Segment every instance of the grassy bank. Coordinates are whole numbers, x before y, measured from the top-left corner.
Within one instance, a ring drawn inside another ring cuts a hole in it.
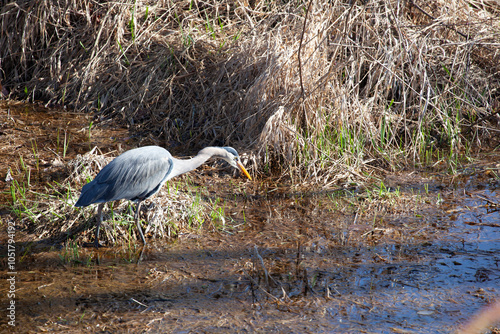
[[[423,1],[333,2],[199,1],[69,1],[11,2],[2,8],[0,42],[2,83],[10,92],[10,97],[65,106],[69,109],[95,113],[98,120],[109,118],[129,124],[138,134],[154,136],[165,147],[183,146],[185,151],[207,145],[230,144],[248,150],[255,172],[279,171],[287,173],[299,181],[312,180],[319,184],[336,183],[359,177],[358,171],[374,168],[393,169],[410,164],[424,164],[444,157],[453,161],[473,150],[498,143],[499,55],[499,6],[493,1],[439,1],[431,5]]]

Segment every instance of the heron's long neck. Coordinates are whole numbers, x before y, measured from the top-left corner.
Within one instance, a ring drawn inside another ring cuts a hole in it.
[[[174,158],[172,158],[173,166],[172,170],[168,177],[169,180],[174,177],[190,171],[195,169],[201,165],[214,155],[218,154],[218,150],[222,150],[221,148],[215,147],[207,147],[199,152],[196,156],[190,159],[183,160]]]

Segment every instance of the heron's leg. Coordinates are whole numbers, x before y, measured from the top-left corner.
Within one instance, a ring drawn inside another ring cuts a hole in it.
[[[145,246],[146,242],[146,241],[140,225],[139,217],[141,204],[142,204],[142,201],[138,201],[138,202],[135,215],[136,224],[142,240]]]
[[[104,203],[100,203],[98,206],[98,221],[96,226],[95,235],[95,239],[94,244],[97,249],[99,246],[99,238],[100,226],[102,222],[103,219],[102,210],[104,206]]]

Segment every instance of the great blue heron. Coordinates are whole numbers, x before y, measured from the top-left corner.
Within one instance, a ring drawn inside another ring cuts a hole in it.
[[[220,158],[226,161],[232,166],[239,169],[251,180],[251,177],[240,161],[237,151],[230,147],[207,147],[203,149],[193,158],[184,160],[176,159],[164,148],[157,146],[146,146],[127,151],[117,157],[104,167],[91,182],[83,186],[81,194],[75,206],[82,207],[99,202],[98,211],[99,218],[95,233],[95,247],[99,247],[99,231],[102,220],[102,210],[105,202],[126,199],[137,202],[137,206],[135,214],[135,221],[144,245],[146,243],[139,221],[139,214],[142,201],[157,193],[165,182],[179,175],[195,169],[212,157]]]

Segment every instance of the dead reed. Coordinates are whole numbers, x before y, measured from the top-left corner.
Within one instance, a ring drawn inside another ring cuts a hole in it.
[[[140,133],[152,135],[165,147],[179,142],[189,147],[230,144],[247,148],[256,171],[284,171],[298,182],[327,185],[362,176],[359,172],[368,168],[394,169],[406,164],[427,163],[441,149],[453,156],[470,153],[473,149],[498,144],[500,65],[498,18],[500,6],[494,1],[459,0],[426,2],[422,1],[351,1],[309,2],[224,0],[192,1],[139,0],[135,1],[50,0],[41,2],[12,1],[0,10],[0,37],[1,81],[13,97],[65,106],[77,111],[94,112],[98,117],[124,121]]]

